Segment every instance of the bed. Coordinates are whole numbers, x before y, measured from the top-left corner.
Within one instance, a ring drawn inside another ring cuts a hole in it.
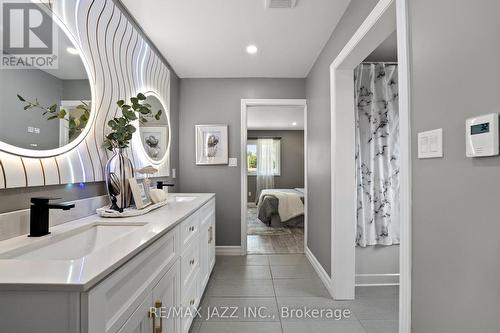
[[[272,227],[281,227],[285,226],[292,227],[303,227],[304,223],[304,213],[303,209],[304,197],[304,188],[295,188],[293,189],[271,189],[262,191],[262,192],[257,201],[258,215],[258,219]],[[282,219],[279,212],[279,198],[286,194],[288,196],[299,199],[302,207],[293,207],[297,209],[292,214],[291,218]]]

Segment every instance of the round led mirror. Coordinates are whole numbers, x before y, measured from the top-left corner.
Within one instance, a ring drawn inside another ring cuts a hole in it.
[[[29,50],[3,50],[0,72],[0,113],[2,121],[0,123],[0,150],[19,155],[31,157],[43,157],[59,155],[73,148],[84,138],[93,119],[92,108],[92,91],[87,69],[81,56],[81,52],[62,24],[48,12],[41,12],[42,20],[49,20],[50,24],[40,26],[45,29],[50,30],[40,34],[41,42],[51,47],[48,53],[22,55],[21,51],[29,54]],[[16,38],[13,34],[10,38]],[[53,18],[57,23],[53,23]]]
[[[165,107],[156,94],[150,92],[146,94],[146,103],[151,106],[152,115],[146,117],[145,121],[141,122],[139,130],[142,145],[147,156],[154,164],[157,164],[164,160],[168,155],[170,142],[170,125],[167,108]],[[160,109],[162,111],[158,120],[153,115],[157,114]]]

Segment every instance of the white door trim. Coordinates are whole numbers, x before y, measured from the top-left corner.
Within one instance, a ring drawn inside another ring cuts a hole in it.
[[[412,248],[412,217],[411,213],[412,209],[412,152],[411,123],[410,54],[410,40],[409,25],[408,0],[396,0],[397,33],[398,55],[399,106],[401,170],[400,175],[400,202],[401,206],[400,211],[401,224],[400,229],[401,234],[400,257],[399,318],[399,333],[411,333],[411,296]]]
[[[400,285],[400,296],[399,333],[407,333],[411,332],[411,150],[409,41],[407,0],[380,0],[330,66],[331,82],[331,222],[331,265],[332,269],[331,286],[335,299],[354,299],[355,273],[355,210],[356,205],[354,149],[354,100],[353,69],[397,28],[398,49],[399,109],[400,115],[401,165],[400,174],[401,204]]]
[[[307,234],[308,216],[307,212],[308,202],[307,169],[307,103],[305,99],[241,99],[241,144],[240,151],[241,161],[240,165],[241,185],[241,217],[241,255],[247,255],[247,223],[246,219],[247,215],[247,206],[248,202],[247,191],[247,162],[246,158],[247,140],[247,106],[299,106],[304,107],[304,207],[305,211],[304,218],[304,250],[307,246]]]

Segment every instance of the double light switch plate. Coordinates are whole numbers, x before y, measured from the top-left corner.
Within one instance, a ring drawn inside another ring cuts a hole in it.
[[[443,128],[418,133],[418,159],[439,158],[443,157]]]

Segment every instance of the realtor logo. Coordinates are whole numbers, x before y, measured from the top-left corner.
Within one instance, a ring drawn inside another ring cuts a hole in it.
[[[30,2],[30,0],[1,0],[1,18],[2,38],[1,42],[2,52],[1,67],[4,68],[57,68],[57,56],[54,52],[57,51],[57,40],[56,36],[57,28],[52,18],[52,14],[47,4]]]

